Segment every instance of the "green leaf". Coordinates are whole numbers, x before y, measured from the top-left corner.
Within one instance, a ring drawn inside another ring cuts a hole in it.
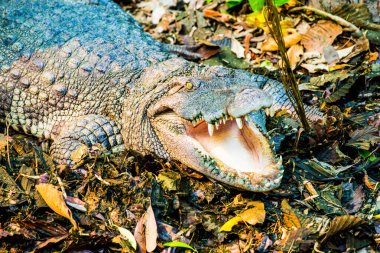
[[[369,156],[370,156],[371,152],[366,150],[360,149],[359,148],[358,152],[361,157],[365,159],[366,158]]]
[[[185,243],[181,242],[167,242],[169,243],[165,243],[164,246],[165,247],[181,248],[189,249],[195,252],[196,252],[198,251],[189,245]]]
[[[244,1],[242,0],[227,0],[226,3],[227,7],[230,8],[234,7],[242,3]]]
[[[288,3],[289,0],[274,0],[274,5],[277,7],[281,6],[287,3]]]
[[[377,159],[375,155],[376,154],[374,154],[367,150],[359,149],[358,152],[361,157],[365,159],[367,159],[372,162],[376,160]]]
[[[369,161],[373,162],[377,160],[377,157],[373,154],[369,157]]]
[[[264,5],[264,1],[266,0],[248,0],[251,7],[254,12],[258,12],[261,11]]]

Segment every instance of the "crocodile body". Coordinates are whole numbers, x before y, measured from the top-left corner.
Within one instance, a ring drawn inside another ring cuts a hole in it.
[[[116,153],[127,148],[146,154],[151,154],[170,160],[177,160],[212,178],[237,188],[253,191],[266,191],[278,186],[282,175],[281,162],[273,152],[265,133],[265,117],[262,109],[270,107],[272,111],[285,108],[293,115],[294,111],[280,84],[263,76],[253,75],[243,71],[217,67],[206,67],[182,59],[142,30],[141,26],[129,15],[111,1],[105,0],[20,0],[0,0],[0,122],[6,122],[15,129],[40,138],[53,141],[50,152],[57,162],[73,165],[71,153],[82,145],[90,146],[100,144],[106,150]],[[239,154],[233,154],[228,150],[227,139],[231,145],[241,146],[246,158],[240,167],[248,167],[239,171]],[[317,119],[321,116],[315,110],[307,108],[309,119]],[[237,119],[238,128],[232,125],[231,119]],[[247,165],[251,161],[255,166]],[[253,141],[246,141],[250,136]]]

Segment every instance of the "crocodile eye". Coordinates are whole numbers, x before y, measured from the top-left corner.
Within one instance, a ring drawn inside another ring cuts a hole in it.
[[[186,88],[187,90],[191,90],[193,88],[193,84],[190,82],[186,82]]]

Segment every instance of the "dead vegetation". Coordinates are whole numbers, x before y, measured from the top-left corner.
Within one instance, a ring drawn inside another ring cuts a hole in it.
[[[280,25],[290,65],[295,74],[304,103],[316,106],[326,114],[325,121],[312,125],[310,132],[303,131],[299,123],[281,112],[267,122],[271,137],[276,143],[277,152],[283,155],[286,170],[281,187],[267,194],[239,192],[211,181],[184,166],[130,153],[114,157],[97,156],[96,149],[88,154],[77,153],[81,165],[74,170],[55,165],[37,140],[15,132],[2,125],[0,139],[0,252],[51,252],[55,251],[76,252],[134,252],[137,247],[140,252],[181,252],[188,251],[211,252],[377,252],[380,241],[380,145],[380,71],[379,42],[365,35],[380,33],[378,24],[372,23],[365,5],[349,4],[339,6],[332,10],[322,10],[290,0],[277,3],[281,17]],[[223,1],[203,1],[151,0],[122,4],[123,8],[132,13],[154,37],[166,43],[192,45],[200,43],[196,53],[202,54],[204,64],[227,66],[278,77],[281,60],[276,41],[270,34],[260,1],[227,0]]]

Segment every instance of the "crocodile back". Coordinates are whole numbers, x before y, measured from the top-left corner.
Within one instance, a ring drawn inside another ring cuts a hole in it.
[[[132,61],[134,57],[139,59],[139,63],[143,66],[153,61],[160,61],[162,57],[166,57],[166,53],[160,54],[161,48],[161,44],[153,39],[149,34],[145,33],[139,23],[126,13],[113,2],[93,4],[85,4],[80,1],[46,0],[0,0],[0,36],[1,40],[0,47],[0,65],[9,64],[18,59],[23,55],[55,46],[61,46],[70,40],[74,38],[81,42],[86,44],[87,48],[90,52],[94,46],[101,44],[100,42],[105,41],[119,47],[119,50],[112,51],[112,57],[119,60],[120,63]],[[108,52],[98,52],[103,54]]]
[[[163,49],[162,45],[145,32],[137,22],[114,3],[106,0],[76,0],[0,0],[0,120],[6,118],[13,128],[40,137],[51,138],[61,123],[73,117],[94,113],[120,119],[122,102],[140,72],[147,67],[173,57]]]

